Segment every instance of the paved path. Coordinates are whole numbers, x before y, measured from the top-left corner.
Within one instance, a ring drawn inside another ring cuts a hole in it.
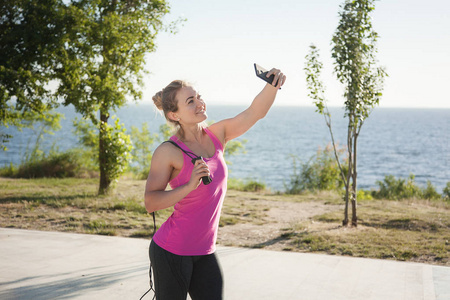
[[[294,253],[230,247],[219,247],[217,252],[224,272],[225,292],[225,300],[260,300],[265,299],[288,300],[337,300],[341,299],[350,300],[450,300],[450,267],[435,266],[423,264],[312,254]],[[60,299],[103,299],[138,300],[148,288],[148,240],[65,233],[35,231],[0,228],[0,299],[31,299],[35,300]],[[144,299],[152,299],[148,294]]]

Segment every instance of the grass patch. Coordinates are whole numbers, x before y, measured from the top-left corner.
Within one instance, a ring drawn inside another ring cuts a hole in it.
[[[226,217],[221,217],[219,223],[219,227],[223,227],[229,225],[234,225],[238,223],[239,222],[238,218],[234,217],[224,216]]]
[[[268,197],[261,194],[255,197],[256,193],[238,191],[234,190],[235,191],[228,191],[228,194],[222,210],[222,215],[219,224],[220,228],[227,225],[234,225],[240,223],[250,223],[258,225],[262,225],[265,223],[264,219],[267,215],[266,213],[270,208],[257,202]]]
[[[441,262],[448,265],[448,256],[449,246],[445,242],[445,237],[436,235],[432,236],[426,233],[398,230],[374,229],[361,226],[358,228],[323,228],[319,231],[309,230],[305,232],[296,234],[291,240],[291,245],[296,248],[304,251],[323,252],[329,254],[389,259],[429,262]]]
[[[269,239],[274,243],[281,243],[283,251],[315,252],[340,255],[423,262],[450,266],[450,203],[436,200],[406,200],[392,201],[373,199],[358,202],[358,228],[341,227],[343,215],[341,209],[315,215],[299,223],[280,226],[274,238]],[[94,179],[71,178],[65,179],[12,179],[0,178],[0,227],[72,232],[144,238],[150,238],[153,232],[153,221],[151,215],[146,212],[143,201],[145,180],[120,180],[112,194],[105,196],[97,196],[98,181]],[[251,225],[261,229],[263,233],[266,224],[276,225],[276,219],[270,218],[269,213],[281,202],[286,203],[307,204],[316,203],[322,207],[342,205],[342,197],[338,194],[330,192],[308,192],[298,195],[274,194],[267,191],[248,192],[229,189],[224,203],[220,226],[238,227],[239,224]],[[156,212],[156,222],[159,227],[172,213],[173,208]],[[264,247],[267,242],[247,246],[252,247]]]
[[[97,196],[98,180],[94,179],[69,178],[61,179],[46,178],[36,179],[12,179],[0,178],[0,227],[20,228],[29,229],[74,232],[92,234],[149,237],[153,231],[152,216],[146,212],[143,201],[143,193],[145,186],[145,181],[129,180],[120,181],[117,185],[115,192],[110,195],[102,196]],[[173,209],[167,209],[156,213],[157,222],[159,226],[172,213]]]
[[[113,236],[117,235],[112,225],[107,223],[105,220],[99,219],[100,220],[95,220],[91,221],[88,223],[84,224],[84,228],[90,233],[102,235],[108,235]]]
[[[345,227],[341,226],[341,212],[328,213],[316,216],[310,221],[298,224],[297,228],[292,228],[283,233],[283,237],[288,237],[290,247],[298,251],[309,252],[320,252],[335,255],[341,255],[387,259],[392,259],[404,261],[414,261],[450,265],[450,215],[448,206],[442,204],[406,201],[373,201],[365,202],[359,206],[359,224],[357,228]]]

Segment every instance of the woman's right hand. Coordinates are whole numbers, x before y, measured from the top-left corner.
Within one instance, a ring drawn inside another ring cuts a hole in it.
[[[286,77],[281,71],[281,70],[274,68],[273,68],[267,73],[266,77],[268,78],[272,75],[274,75],[274,81],[270,84],[278,89],[281,89],[281,86],[285,83],[286,79]]]
[[[205,176],[209,176],[211,174],[207,165],[203,160],[204,159],[199,159],[195,161],[194,167],[192,172],[191,177],[188,183],[189,186],[194,190],[199,186],[201,182],[201,178]]]

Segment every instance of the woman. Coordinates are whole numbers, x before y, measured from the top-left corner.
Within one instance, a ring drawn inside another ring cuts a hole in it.
[[[209,300],[222,299],[223,282],[221,270],[215,254],[215,246],[221,209],[227,186],[227,169],[223,156],[223,152],[227,142],[242,135],[254,125],[257,121],[265,116],[272,105],[279,89],[284,83],[286,79],[285,75],[277,69],[273,69],[268,72],[267,77],[274,75],[274,81],[264,87],[247,109],[233,118],[222,120],[206,128],[204,122],[207,118],[205,102],[193,87],[181,81],[174,81],[152,98],[158,109],[163,110],[167,120],[176,125],[177,133],[169,139],[185,151],[170,143],[163,143],[154,152],[145,192],[145,205],[148,213],[174,206],[174,212],[155,234],[150,245],[150,258],[154,273],[156,296],[157,300],[186,300],[188,292],[193,300]],[[209,175],[213,182],[205,185],[200,179]],[[199,156],[203,158],[195,160],[191,158]],[[167,184],[171,186],[171,190],[166,190]]]

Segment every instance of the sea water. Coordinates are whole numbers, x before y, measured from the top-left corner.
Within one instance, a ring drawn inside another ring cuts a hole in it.
[[[425,186],[428,179],[440,193],[450,179],[450,109],[428,109],[382,108],[376,107],[363,125],[359,136],[357,154],[358,188],[371,189],[377,187],[376,181],[382,181],[386,175],[405,178],[414,173],[418,185]],[[295,107],[273,106],[265,118],[236,140],[244,142],[246,153],[228,157],[230,177],[262,181],[273,190],[283,191],[293,172],[293,157],[296,157],[297,165],[307,162],[318,151],[331,143],[330,133],[322,115],[316,113],[314,107]],[[115,113],[128,130],[133,126],[140,128],[145,121],[153,133],[158,133],[160,125],[166,122],[151,104],[131,104]],[[13,134],[14,138],[7,144],[8,152],[0,152],[0,165],[19,164],[23,160],[25,153],[35,145],[35,140],[40,128],[36,125],[34,129],[25,129],[21,132],[13,128],[1,128],[4,132]],[[77,146],[77,138],[73,132],[73,119],[78,116],[70,106],[57,109],[66,116],[61,122],[61,129],[53,135],[45,135],[41,144],[43,148],[57,147],[62,151]],[[330,108],[334,140],[342,147],[346,146],[347,130],[347,121],[342,108]],[[222,106],[212,105],[207,107],[208,120],[214,122],[233,117],[247,108],[243,106]],[[158,145],[154,145],[148,150],[151,151]]]

